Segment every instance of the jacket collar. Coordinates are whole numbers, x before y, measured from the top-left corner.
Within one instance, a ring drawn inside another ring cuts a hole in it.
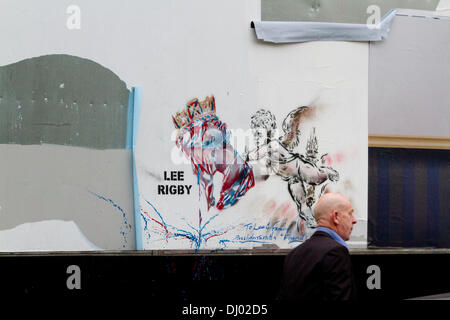
[[[315,232],[314,234],[315,236],[316,232],[324,233],[331,237],[334,240],[348,249],[348,246],[346,242],[334,231],[328,228],[324,227],[318,227]]]

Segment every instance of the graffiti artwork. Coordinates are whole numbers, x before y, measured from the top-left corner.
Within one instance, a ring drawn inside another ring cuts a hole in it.
[[[328,181],[336,181],[340,178],[338,172],[332,168],[324,165],[327,154],[321,156],[320,165],[317,157],[318,153],[318,143],[315,134],[315,129],[311,134],[305,155],[296,152],[295,149],[298,145],[300,137],[300,132],[299,128],[302,116],[311,110],[309,107],[303,106],[291,111],[284,120],[282,125],[283,133],[280,137],[276,137],[277,128],[275,116],[270,111],[262,109],[258,110],[251,118],[251,128],[254,134],[257,146],[256,148],[247,154],[246,159],[251,161],[263,159],[266,159],[266,166],[269,171],[279,176],[282,180],[287,182],[288,191],[297,207],[298,213],[300,218],[306,221],[308,227],[312,228],[316,227],[316,222],[313,216],[311,209],[316,199],[315,188],[322,185],[319,196],[323,193]],[[308,211],[304,210],[309,207]]]
[[[170,181],[172,185],[158,185],[158,198],[167,197],[170,193],[179,197],[171,200],[174,206],[181,196],[188,200],[179,203],[184,212],[169,215],[170,203],[149,199],[141,194],[140,216],[142,220],[143,240],[148,247],[161,246],[171,248],[188,240],[190,249],[214,248],[252,247],[264,245],[291,246],[304,241],[316,227],[313,212],[314,203],[331,183],[339,182],[339,172],[329,164],[327,153],[319,155],[319,145],[315,127],[312,128],[304,150],[299,149],[302,119],[314,117],[314,107],[303,106],[295,108],[286,115],[279,131],[275,115],[269,110],[259,109],[249,119],[248,130],[242,131],[246,136],[244,148],[232,142],[235,134],[218,115],[214,95],[202,101],[196,98],[188,101],[184,109],[172,115],[172,122],[176,130],[174,141],[175,146],[189,166],[191,170],[163,172],[164,182]],[[280,180],[285,189],[279,187]],[[192,186],[186,181],[194,181]],[[254,204],[259,202],[263,207]],[[272,196],[265,196],[267,192]]]
[[[188,159],[192,162],[193,172],[197,177],[200,190],[199,196],[204,196],[207,202],[208,210],[213,206],[220,210],[232,205],[250,189],[254,186],[254,179],[252,169],[239,155],[233,148],[230,143],[226,124],[220,121],[215,112],[215,101],[214,97],[207,97],[203,102],[199,102],[197,98],[188,102],[185,110],[176,114],[173,118],[174,124],[179,131],[176,141],[176,145],[181,149]],[[214,186],[213,177],[216,173],[220,173],[223,177],[223,182],[219,200],[216,202],[212,194]]]

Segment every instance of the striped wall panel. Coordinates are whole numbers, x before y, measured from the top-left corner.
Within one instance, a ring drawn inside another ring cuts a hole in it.
[[[449,208],[450,150],[411,149],[395,148],[378,148],[370,147],[369,152],[368,225],[368,247],[402,247],[406,248],[420,247],[450,248],[450,215]]]

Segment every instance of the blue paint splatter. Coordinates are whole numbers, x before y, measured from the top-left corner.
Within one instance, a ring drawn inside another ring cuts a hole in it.
[[[163,237],[151,239],[154,241],[159,241],[177,238],[184,238],[190,240],[191,244],[197,252],[201,245],[207,242],[210,238],[223,235],[233,227],[221,230],[208,230],[207,227],[220,213],[214,215],[204,222],[201,211],[199,209],[198,218],[198,227],[193,226],[183,218],[182,219],[191,230],[185,230],[166,223],[161,214],[150,201],[143,199],[153,210],[157,216],[157,220],[153,218],[144,211],[148,215],[140,214],[144,221],[144,229],[149,240],[150,236],[149,224],[153,222],[158,224],[165,230],[161,231],[153,231]],[[246,234],[242,236],[236,235],[233,240],[225,239],[218,240],[223,249],[226,249],[229,243],[235,243],[242,244],[246,243],[265,244],[271,244],[275,242],[277,238],[285,241],[287,240],[289,244],[294,243],[301,243],[306,240],[305,236],[299,236],[287,232],[288,228],[275,226],[269,227],[269,224],[265,225],[259,225],[248,223],[243,226],[248,231],[252,230],[257,231],[271,230],[271,234],[267,235],[260,235]],[[281,234],[275,235],[274,232],[286,232],[285,235]]]
[[[123,221],[123,224],[120,229],[120,233],[124,239],[122,246],[124,248],[125,248],[127,243],[128,243],[128,234],[129,232],[132,228],[131,224],[128,223],[127,216],[124,210],[111,199],[105,197],[94,192],[90,191],[88,192],[95,196],[97,197],[97,198],[105,201],[112,205],[115,208],[121,213]]]
[[[206,241],[212,237],[221,235],[227,232],[229,230],[208,230],[204,229],[220,214],[217,214],[211,217],[203,223],[203,219],[201,211],[199,209],[198,218],[198,227],[195,227],[187,223],[187,224],[192,230],[192,232],[171,225],[166,223],[163,218],[160,212],[148,200],[144,199],[145,202],[153,209],[154,213],[158,216],[159,220],[154,219],[141,213],[141,217],[143,218],[145,225],[144,230],[146,230],[147,238],[150,239],[150,233],[148,227],[148,223],[152,220],[162,226],[165,232],[158,232],[163,235],[166,240],[170,238],[185,238],[191,241],[191,244],[195,247],[196,251],[200,248],[202,244],[208,242]]]

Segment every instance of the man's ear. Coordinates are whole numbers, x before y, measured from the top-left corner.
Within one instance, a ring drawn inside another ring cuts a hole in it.
[[[335,210],[332,213],[332,220],[335,225],[339,225],[338,212],[339,211]]]

